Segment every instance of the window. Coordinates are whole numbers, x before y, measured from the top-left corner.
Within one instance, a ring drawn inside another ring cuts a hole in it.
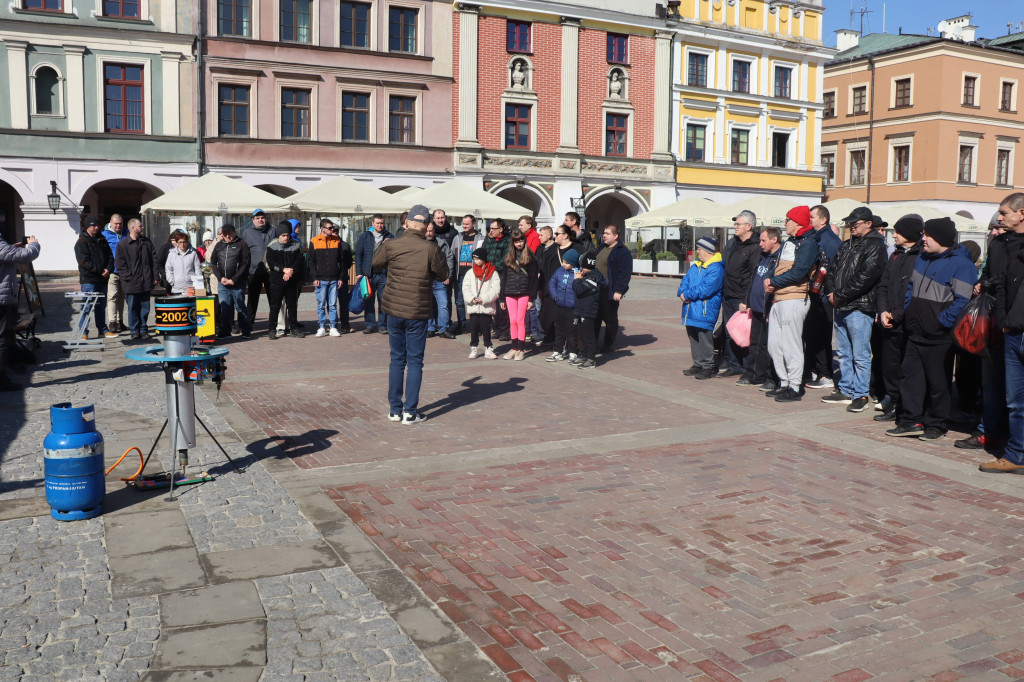
[[[703,162],[705,159],[705,149],[706,125],[688,124],[686,128],[686,137],[685,160],[691,162]]]
[[[777,67],[775,69],[775,79],[774,96],[779,98],[791,99],[791,89],[792,69],[788,67]]]
[[[366,93],[345,93],[342,98],[342,141],[356,141],[369,142],[369,109],[370,95]]]
[[[505,149],[530,149],[530,117],[531,109],[530,105],[506,104],[505,109]]]
[[[310,103],[310,91],[304,89],[282,88],[281,93],[281,137],[285,139],[310,139],[311,108]]]
[[[836,117],[836,95],[835,91],[831,91],[823,93],[823,118],[827,119]]]
[[[340,43],[341,47],[370,48],[369,21],[371,5],[366,3],[342,1],[340,5]]]
[[[531,23],[508,20],[506,28],[506,48],[508,52],[530,53],[531,49]]]
[[[59,77],[54,69],[47,67],[39,68],[35,75],[35,113],[43,115],[57,115],[61,113],[60,106],[61,89]]]
[[[1008,149],[997,149],[997,156],[996,179],[995,183],[997,186],[1010,187],[1010,161],[1011,151]]]
[[[250,90],[249,86],[221,84],[218,89],[219,136],[249,136],[249,96]]]
[[[730,160],[732,164],[741,165],[748,165],[748,153],[749,131],[741,129],[734,129],[731,134],[730,145]]]
[[[139,19],[139,4],[140,0],[104,0],[103,5],[103,12],[104,16],[135,19]]]
[[[708,57],[704,54],[690,53],[688,60],[688,85],[696,87],[706,87],[707,79],[707,65]]]
[[[732,88],[734,92],[750,93],[750,62],[741,60],[734,60],[733,65],[733,75]]]
[[[826,187],[831,187],[835,185],[835,153],[821,154],[821,165],[824,171],[824,179]]]
[[[311,42],[311,8],[312,0],[281,0],[280,11],[280,39],[283,41],[305,43]]]
[[[970,145],[960,145],[959,149],[958,170],[958,183],[973,183],[973,165],[974,147]]]
[[[1001,83],[1000,110],[1003,111],[1013,111],[1013,89],[1014,83],[1005,81]]]
[[[63,11],[63,0],[25,0],[24,8],[29,9],[53,11]]]
[[[962,104],[966,106],[975,106],[975,96],[977,81],[977,77],[973,76],[965,76],[963,83],[963,95]]]
[[[611,156],[627,156],[627,150],[628,116],[623,114],[616,114],[608,113],[606,116],[606,133],[605,154]]]
[[[415,140],[414,130],[415,118],[415,101],[414,97],[398,96],[389,96],[389,142],[399,144],[413,144]]]
[[[218,0],[218,35],[228,36],[249,37],[251,29],[251,7],[250,0]]]
[[[867,112],[867,104],[866,85],[853,88],[852,93],[852,114],[862,114]]]
[[[609,33],[607,35],[607,60],[609,63],[628,64],[628,35]]]
[[[396,52],[415,53],[417,49],[417,9],[391,7],[389,11],[389,51]]]
[[[893,147],[893,165],[892,176],[893,182],[909,182],[910,145],[899,145]]]
[[[907,107],[911,106],[911,79],[909,78],[895,80],[895,96],[894,107]]]
[[[854,150],[850,152],[850,172],[849,185],[861,185],[865,184],[866,174],[866,150]]]
[[[144,133],[143,88],[143,68],[139,66],[108,64],[104,66],[104,97],[105,129],[109,132],[132,133]]]
[[[772,132],[772,158],[771,162],[773,167],[782,168],[787,168],[789,140],[791,134],[780,132]]]

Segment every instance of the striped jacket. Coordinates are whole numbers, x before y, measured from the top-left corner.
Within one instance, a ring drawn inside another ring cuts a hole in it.
[[[909,283],[905,301],[904,328],[910,339],[919,343],[936,344],[952,341],[952,329],[960,313],[971,297],[977,278],[977,269],[966,249],[958,244],[936,255],[922,251],[918,257]]]

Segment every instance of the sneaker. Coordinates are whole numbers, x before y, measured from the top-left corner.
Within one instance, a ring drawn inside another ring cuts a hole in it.
[[[402,421],[402,416],[401,414],[397,414],[389,413],[388,417],[389,421],[394,422],[398,422]]]
[[[89,336],[89,334],[88,329],[81,334],[81,340],[88,340]]]
[[[861,396],[852,400],[850,404],[846,408],[848,412],[862,412],[867,406],[869,402],[869,398],[865,396]]]
[[[745,374],[743,377],[742,375],[738,381],[737,379],[736,385],[741,386],[752,386],[757,385],[749,379]]]
[[[777,383],[771,380],[767,380],[758,387],[758,389],[763,392],[767,392],[776,391],[779,387]]]
[[[832,404],[843,404],[850,405],[853,401],[851,397],[842,393],[837,389],[830,394],[822,398],[820,402]]]
[[[352,333],[353,331],[351,327],[347,326],[339,326],[335,328],[339,331],[339,333],[343,335]]]
[[[424,415],[417,413],[418,414],[403,413],[401,423],[404,425],[418,424],[426,420],[426,417]]]
[[[375,327],[366,327],[363,331],[364,334],[372,334],[377,332],[379,328]]]
[[[834,388],[834,383],[831,378],[824,376],[818,376],[817,378],[806,383],[806,388],[817,389],[823,389]]]
[[[130,339],[133,340],[137,340],[141,339],[141,334],[139,333],[130,333]]]
[[[475,359],[478,357],[479,353],[479,349],[477,346],[473,346],[468,356],[469,359]]]
[[[570,353],[569,356],[569,360],[571,364],[575,364],[571,362],[575,360],[576,360],[578,356],[577,355],[576,353]]]
[[[452,333],[448,330],[445,330],[437,334],[437,337],[450,340],[456,338],[456,335]]]
[[[936,440],[941,438],[945,435],[943,430],[937,427],[930,426],[925,429],[923,434],[918,437],[922,440]]]
[[[887,430],[886,434],[890,436],[901,437],[918,437],[924,435],[925,430],[922,424],[915,424],[913,425],[900,425],[892,429]]]
[[[517,351],[513,349],[511,349],[503,355],[501,357],[505,360],[512,360],[515,356]]]
[[[252,333],[251,331],[249,332],[242,332],[240,336],[244,339],[248,339],[252,337]]]
[[[271,340],[275,340],[278,338],[278,334],[276,330],[275,329],[271,329],[268,333],[268,338]]]
[[[765,394],[766,397],[772,398],[776,397],[782,393],[782,392],[786,391],[788,387],[776,386],[772,389],[768,390]]]
[[[115,331],[109,330],[103,334],[104,337],[109,338],[115,338],[119,336],[119,333]]]
[[[741,372],[743,371],[732,368],[722,368],[717,372],[717,376],[721,378],[729,378],[739,376],[743,373]]]
[[[497,359],[498,356],[494,352],[492,347],[488,347],[485,349],[485,353],[484,357],[487,359]]]
[[[874,421],[882,422],[887,421],[895,421],[896,417],[896,410],[889,410],[876,415],[873,418]]]
[[[231,336],[245,336],[245,335],[240,329],[238,326],[233,326],[230,332]]]
[[[294,338],[304,338],[305,333],[298,329],[293,328],[287,331]]]
[[[580,358],[575,354],[571,354],[570,357],[569,364],[575,366],[581,364],[584,360]]]
[[[986,443],[986,439],[985,435],[979,432],[974,432],[969,438],[957,440],[954,443],[954,447],[962,449],[981,449],[985,447]]]
[[[329,336],[334,337],[341,337],[341,333],[337,328],[333,327],[332,326],[329,330]]]
[[[788,387],[782,390],[775,397],[775,402],[793,402],[802,400],[803,395],[792,388]]]
[[[548,362],[559,362],[565,359],[561,352],[554,352],[544,360]]]
[[[525,358],[525,352],[521,350],[520,350],[515,353],[513,360],[518,361],[523,361]]]
[[[389,332],[387,328],[380,328],[379,330],[378,328],[378,333],[383,334],[388,334]]]
[[[701,368],[695,364],[683,371],[684,376],[692,376],[696,374],[701,371]]]
[[[888,412],[892,406],[892,398],[889,396],[885,396],[882,400],[874,402],[874,409],[877,411]]]
[[[327,335],[327,331],[324,327],[319,327],[315,334],[315,337],[320,338],[326,337]]]
[[[594,359],[587,359],[579,364],[578,368],[582,369],[595,367],[597,363]]]
[[[1011,463],[1004,458],[998,458],[979,466],[980,471],[988,473],[1001,473],[1024,474],[1024,466]]]
[[[543,339],[538,338],[534,343],[535,346],[538,347],[542,346],[544,342]]]
[[[698,380],[705,380],[710,379],[717,376],[723,376],[711,368],[707,368],[693,375],[694,378]]]

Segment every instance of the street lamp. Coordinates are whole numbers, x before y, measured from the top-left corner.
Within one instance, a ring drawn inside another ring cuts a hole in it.
[[[48,206],[54,214],[59,210],[62,196],[72,205],[74,205],[73,201],[57,187],[56,181],[50,180],[51,190],[47,197]]]
[[[582,195],[578,198],[570,198],[571,203],[574,211],[582,215],[585,211],[586,202],[585,195]]]

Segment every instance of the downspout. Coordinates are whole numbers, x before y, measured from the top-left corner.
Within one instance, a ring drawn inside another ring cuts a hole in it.
[[[865,203],[870,205],[871,197],[871,179],[873,156],[873,130],[875,107],[875,63],[872,56],[868,56],[868,62],[871,73],[870,87],[871,91],[869,107],[869,133],[866,176],[866,196]]]
[[[196,54],[196,138],[197,172],[198,177],[204,175],[205,171],[204,147],[203,143],[204,131],[204,106],[205,84],[203,68],[203,57],[204,47],[203,38],[204,16],[206,5],[205,0],[200,0],[197,4],[198,17],[196,23],[196,43],[197,47]]]

